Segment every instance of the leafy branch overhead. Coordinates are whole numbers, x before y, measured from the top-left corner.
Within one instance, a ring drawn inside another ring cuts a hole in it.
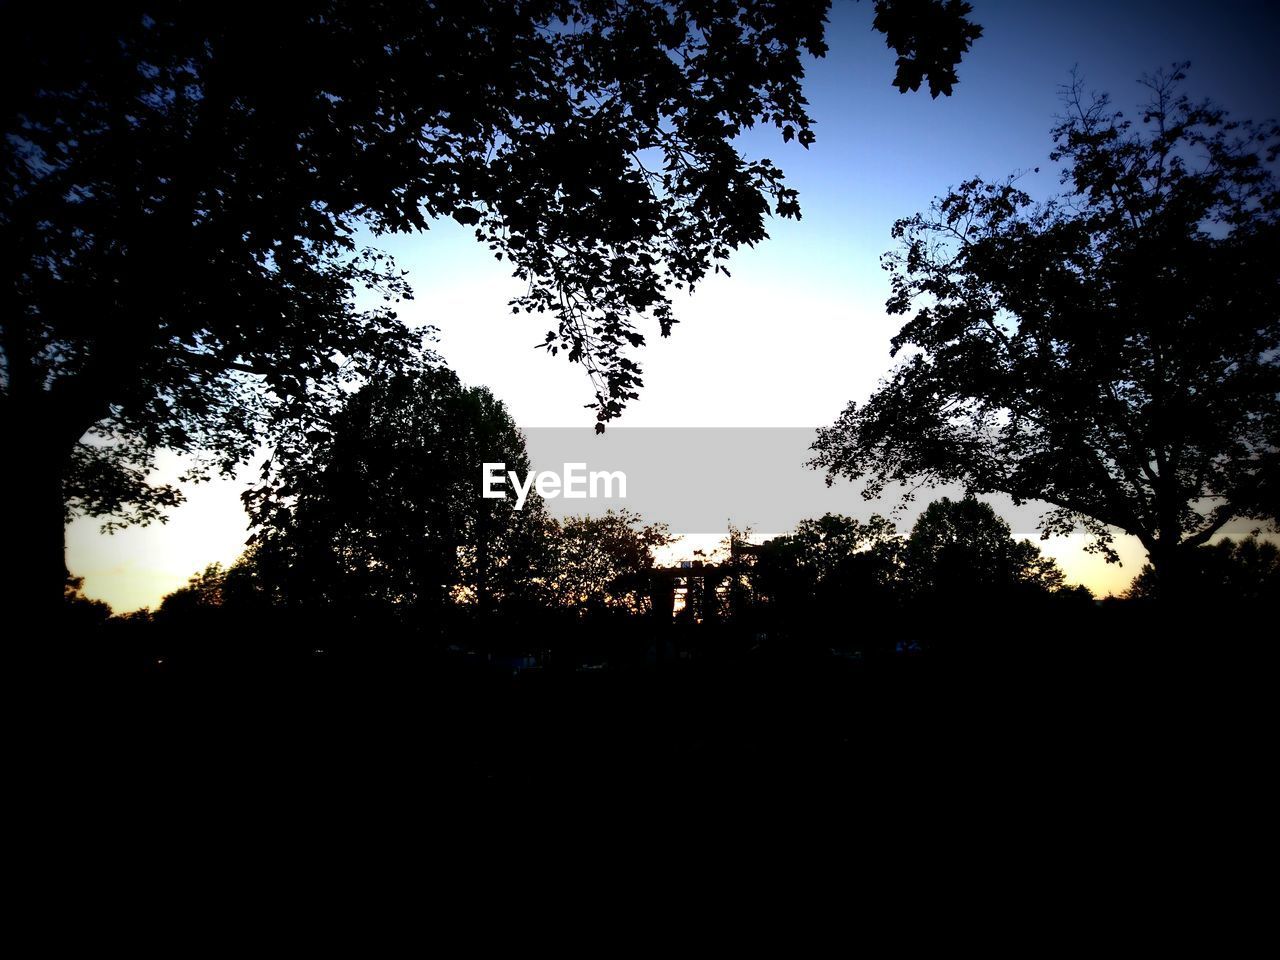
[[[34,507],[15,536],[38,543],[49,603],[60,602],[65,572],[60,546],[66,509],[143,522],[161,517],[177,491],[149,487],[146,478],[158,448],[200,455],[191,477],[232,470],[267,445],[273,466],[296,460],[351,386],[434,362],[427,330],[408,331],[395,310],[411,293],[403,273],[382,253],[362,249],[361,232],[422,231],[442,217],[466,224],[528,283],[512,307],[547,317],[546,347],[584,365],[593,380],[599,425],[618,415],[640,386],[641,317],[670,333],[672,292],[691,288],[736,248],[764,240],[766,216],[799,217],[797,197],[773,162],[741,156],[734,138],[760,123],[807,147],[814,139],[801,86],[805,56],[823,56],[827,0],[631,0],[470,0],[466,2],[258,4],[173,2],[102,4],[69,15],[52,4],[7,4],[0,8],[1,242],[5,251],[0,419]],[[909,88],[921,69],[944,91],[966,41],[939,45],[923,35],[936,29],[974,35],[955,4],[881,0],[875,14],[901,54],[899,77]]]
[[[876,1],[873,27],[885,35],[886,45],[898,53],[894,83],[900,92],[917,91],[926,79],[931,96],[950,95],[958,77],[955,69],[962,57],[982,34],[982,28],[968,19],[972,11],[971,4],[962,0],[907,0],[900,2]]]
[[[486,161],[466,202],[449,212],[507,260],[529,287],[511,306],[554,319],[542,346],[586,367],[593,384],[598,429],[620,413],[642,384],[640,367],[630,353],[646,341],[635,321],[647,316],[666,337],[675,323],[671,293],[692,290],[710,270],[721,271],[733,249],[765,240],[767,216],[800,218],[798,197],[771,160],[743,157],[733,142],[743,131],[762,122],[807,148],[815,140],[802,91],[803,55],[823,56],[826,2],[721,4],[592,4],[589,16],[572,16],[560,28],[538,30],[528,40],[540,90],[564,91],[562,100],[522,99],[485,138]],[[950,92],[956,62],[981,30],[965,21],[968,4],[879,0],[874,20],[900,54],[897,82],[901,89],[916,89],[927,74],[933,93]]]

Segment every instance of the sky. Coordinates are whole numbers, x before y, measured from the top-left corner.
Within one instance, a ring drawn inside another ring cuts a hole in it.
[[[871,4],[837,0],[831,12],[827,58],[808,63],[805,86],[817,140],[808,151],[761,128],[742,137],[742,151],[777,161],[801,196],[802,220],[771,220],[766,243],[734,254],[729,277],[716,276],[674,303],[679,323],[668,340],[653,331],[639,358],[645,370],[643,390],[616,424],[626,427],[816,427],[831,423],[850,400],[863,401],[890,368],[889,341],[902,322],[883,311],[889,283],[878,259],[890,246],[893,220],[927,208],[931,199],[973,175],[992,179],[1024,171],[1023,188],[1046,197],[1059,186],[1047,158],[1061,87],[1077,67],[1089,90],[1110,92],[1118,108],[1130,109],[1145,99],[1139,78],[1176,61],[1191,61],[1185,89],[1192,96],[1213,98],[1239,118],[1280,118],[1280,2],[1037,2],[1033,0],[971,0],[984,34],[961,64],[954,96],[931,99],[926,92],[901,95],[891,85],[894,55],[871,29]],[[400,315],[409,323],[438,327],[437,349],[466,382],[491,387],[523,428],[590,425],[590,390],[583,370],[535,349],[546,329],[538,319],[512,315],[506,303],[521,287],[467,229],[448,221],[422,234],[377,239],[409,272],[416,298]],[[167,523],[102,535],[97,520],[78,518],[68,528],[68,567],[85,579],[85,592],[122,611],[152,604],[208,563],[234,561],[249,534],[238,496],[246,484],[231,480],[193,486]],[[1121,540],[1122,568],[1082,553],[1082,537],[1042,543],[1072,579],[1102,594],[1121,591],[1142,565],[1142,549],[1130,539]],[[170,479],[180,471],[180,459],[162,454],[156,479]],[[850,507],[862,501],[850,484],[845,491]]]

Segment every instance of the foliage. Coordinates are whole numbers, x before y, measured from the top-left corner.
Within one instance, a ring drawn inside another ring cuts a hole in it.
[[[511,306],[550,318],[545,346],[582,364],[592,377],[599,428],[637,394],[641,369],[628,353],[645,342],[635,320],[646,315],[665,337],[673,325],[671,292],[690,289],[737,248],[764,240],[766,216],[799,217],[797,195],[771,160],[741,155],[734,138],[758,122],[807,147],[814,139],[801,88],[805,55],[823,56],[826,0],[655,3],[617,0],[479,0],[408,3],[215,4],[169,0],[102,4],[68,13],[55,5],[5,4],[1,9],[0,245],[5,250],[0,339],[0,431],[11,455],[27,462],[20,538],[34,543],[32,559],[3,579],[56,605],[66,573],[60,534],[68,512],[104,517],[109,525],[162,520],[181,488],[147,482],[158,448],[194,454],[186,480],[230,472],[268,445],[271,467],[285,466],[338,408],[344,388],[420,363],[430,331],[405,329],[394,310],[411,292],[396,264],[362,241],[367,232],[419,230],[447,216],[470,227],[528,286]],[[950,92],[956,62],[977,34],[962,3],[877,0],[875,22],[899,53],[899,86]]]
[[[877,0],[873,28],[885,34],[886,45],[898,53],[897,68],[894,84],[901,92],[916,91],[926,79],[931,96],[935,98],[940,94],[950,95],[953,85],[959,80],[954,69],[961,57],[982,34],[982,28],[967,19],[972,10],[970,4],[961,0],[908,0],[901,2]]]
[[[754,570],[758,591],[772,603],[794,610],[812,606],[847,608],[862,603],[888,599],[899,578],[903,543],[892,523],[877,515],[865,523],[850,517],[829,513],[818,519],[803,519],[792,533],[771,539],[760,546]]]
[[[1113,560],[1112,528],[1138,536],[1158,569],[1173,577],[1183,553],[1205,542],[1235,515],[1274,521],[1280,512],[1277,477],[1280,466],[1280,198],[1270,164],[1280,146],[1280,128],[1232,120],[1217,106],[1193,102],[1177,90],[1184,73],[1177,69],[1148,80],[1152,98],[1136,121],[1113,109],[1105,95],[1086,103],[1078,80],[1068,89],[1051,159],[1061,164],[1065,195],[1038,204],[1011,179],[997,183],[969,180],[922,213],[894,225],[901,247],[884,259],[893,281],[889,312],[912,315],[892,342],[902,361],[866,404],[850,404],[836,423],[820,433],[814,463],[830,473],[866,481],[866,496],[875,497],[890,483],[962,483],[974,493],[1002,491],[1020,502],[1039,498],[1054,506],[1040,524],[1045,537],[1085,527],[1094,548]]]
[[[1272,604],[1280,594],[1280,550],[1275,543],[1252,536],[1237,541],[1229,538],[1199,548],[1190,556],[1189,570],[1181,587],[1185,593],[1182,601],[1194,600],[1196,604],[1207,607],[1216,603],[1247,602]],[[1161,586],[1153,567],[1147,564],[1128,588],[1126,596],[1131,599],[1146,600],[1161,597]]]
[[[188,616],[197,611],[217,609],[223,607],[223,588],[229,572],[219,563],[209,565],[202,571],[190,577],[186,585],[166,595],[162,600],[156,612],[157,617],[162,620],[167,618]]]
[[[481,463],[505,462],[509,470],[528,472],[524,440],[503,405],[484,388],[465,388],[450,370],[432,367],[372,383],[350,396],[328,434],[313,438],[314,446],[289,477],[286,506],[260,489],[246,495],[264,522],[252,555],[259,582],[253,590],[275,592],[289,605],[399,611],[402,616],[434,615],[455,599],[466,600],[484,611],[514,600],[536,572],[546,520],[540,499],[532,495],[519,512],[511,498],[488,499],[480,497]]]
[[[89,598],[83,595],[83,577],[69,577],[64,590],[64,601],[62,625],[70,630],[88,630],[102,625],[112,617],[112,611],[110,605],[102,601]]]
[[[1036,545],[1027,540],[1015,541],[1007,523],[987,504],[971,496],[957,500],[940,498],[927,506],[913,527],[905,548],[904,578],[908,592],[916,598],[989,596],[1016,592],[1047,594],[1064,587],[1064,576],[1052,559],[1044,556]]]
[[[607,610],[641,612],[647,602],[642,574],[654,567],[654,552],[672,541],[665,524],[643,524],[640,516],[624,509],[619,511],[609,510],[602,516],[570,517],[552,527],[546,585],[552,605],[584,615]]]
[[[562,0],[370,5],[333,0],[320,5],[256,7],[183,3],[105,5],[69,19],[53,8],[6,6],[6,104],[0,220],[16,302],[5,313],[8,402],[47,405],[65,447],[93,426],[105,443],[76,467],[76,508],[153,520],[172,491],[148,490],[137,475],[156,446],[209,451],[221,465],[244,461],[266,428],[296,418],[299,399],[413,346],[389,307],[353,309],[350,293],[373,289],[390,305],[409,293],[393,263],[356,242],[356,229],[421,230],[439,216],[469,224],[530,286],[514,305],[556,318],[546,344],[585,364],[595,378],[600,418],[613,417],[639,384],[638,368],[624,353],[644,340],[630,319],[648,310],[666,335],[673,323],[668,290],[689,288],[737,247],[765,239],[764,215],[799,216],[796,197],[772,162],[741,157],[732,140],[759,121],[808,146],[813,137],[800,86],[804,54],[822,56],[826,3],[576,3]],[[936,90],[950,92],[953,65],[975,34],[955,5],[882,3],[875,20],[904,55],[905,89],[927,74]],[[964,34],[964,42],[925,41],[931,32]]]

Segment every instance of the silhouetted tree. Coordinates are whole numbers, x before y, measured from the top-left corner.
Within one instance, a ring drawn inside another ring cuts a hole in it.
[[[618,511],[610,510],[601,516],[570,517],[554,526],[550,545],[549,574],[547,585],[552,603],[583,616],[605,611],[642,612],[646,598],[643,574],[653,568],[656,550],[671,543],[666,524],[644,524],[640,516],[624,509]]]
[[[285,556],[272,557],[270,537],[259,537],[250,542],[245,551],[226,571],[220,586],[222,605],[237,613],[249,617],[274,609],[284,608],[286,599],[282,588],[287,580],[287,572],[278,565],[286,560]]]
[[[291,475],[288,506],[273,502],[255,546],[256,590],[278,592],[286,603],[304,610],[384,617],[420,624],[436,621],[444,610],[460,604],[485,614],[518,596],[538,574],[548,521],[536,493],[517,511],[514,497],[491,499],[481,497],[482,463],[499,462],[524,476],[530,470],[523,437],[502,404],[485,388],[465,388],[450,370],[435,367],[370,383],[348,399],[327,435],[313,437],[314,447]],[[263,492],[250,491],[250,501]]]
[[[223,589],[228,572],[220,564],[215,563],[189,578],[188,583],[163,597],[153,617],[159,621],[190,618],[202,612],[221,609],[223,605]]]
[[[850,517],[828,513],[820,518],[801,520],[791,533],[768,540],[757,548],[749,576],[755,605],[750,607],[737,606],[738,624],[782,643],[771,646],[772,652],[788,656],[825,655],[834,647],[857,647],[865,653],[885,649],[892,644],[885,620],[897,606],[903,542],[890,521],[875,515],[866,523]]]
[[[1036,545],[1027,540],[1015,540],[1008,525],[989,505],[969,495],[959,500],[941,498],[928,505],[917,520],[906,543],[904,573],[908,591],[918,600],[989,600],[1049,594],[1064,587],[1064,576],[1052,559],[1044,556]]]
[[[102,626],[112,617],[112,609],[106,602],[89,598],[83,595],[83,577],[70,577],[64,589],[64,603],[67,615],[66,621],[68,626],[80,629],[90,629]]]
[[[717,552],[722,555],[717,559],[724,572],[723,589],[717,600],[715,610],[718,615],[735,617],[744,622],[755,614],[753,607],[759,601],[755,572],[762,545],[753,543],[751,527],[738,527],[729,522],[727,536],[721,542]]]
[[[396,323],[392,306],[409,293],[402,276],[383,255],[360,247],[356,230],[423,230],[433,218],[450,217],[469,226],[529,284],[512,308],[551,314],[546,346],[584,364],[595,383],[597,416],[612,418],[640,384],[638,367],[625,351],[644,342],[632,319],[647,312],[665,336],[674,322],[668,292],[691,287],[738,246],[763,240],[765,215],[799,216],[798,199],[771,161],[742,157],[733,140],[758,121],[807,146],[814,139],[800,86],[804,54],[824,54],[825,0],[666,3],[569,0],[477,0],[431,3],[208,4],[177,0],[64,9],[45,3],[2,6],[0,247],[4,255],[2,443],[17,463],[13,536],[28,547],[2,579],[30,604],[56,608],[65,578],[61,533],[66,510],[145,523],[179,500],[178,490],[146,483],[153,452],[160,447],[207,454],[192,473],[231,469],[267,441],[284,464],[332,409],[338,384],[401,369],[422,339]],[[956,63],[978,33],[956,0],[877,0],[875,22],[898,52],[899,87],[949,93]],[[383,302],[355,309],[352,291],[376,291]]]
[[[1053,160],[1061,162],[1066,195],[1038,204],[1014,182],[967,181],[924,213],[894,225],[903,246],[885,258],[894,286],[888,310],[913,315],[892,342],[907,357],[864,405],[852,404],[816,443],[816,463],[834,474],[867,480],[866,495],[877,496],[889,482],[961,482],[974,492],[1003,491],[1019,502],[1039,498],[1055,508],[1040,521],[1044,533],[1066,533],[1083,524],[1094,549],[1115,560],[1111,531],[1114,527],[1140,538],[1157,573],[1175,591],[1183,558],[1235,516],[1274,520],[1278,516],[1280,456],[1280,198],[1270,166],[1280,144],[1279,130],[1231,120],[1217,107],[1194,103],[1176,91],[1183,74],[1179,68],[1148,81],[1153,95],[1136,124],[1111,108],[1106,96],[1085,103],[1077,80],[1066,94],[1067,115],[1054,132]]]
[[[892,595],[899,575],[903,543],[891,522],[877,515],[865,523],[850,517],[829,513],[820,518],[801,520],[792,533],[769,540],[760,546],[754,570],[757,589],[772,602],[796,615],[811,607],[825,615],[842,612],[845,619],[851,619],[859,605],[883,602]]]
[[[1280,595],[1280,549],[1274,543],[1251,536],[1238,541],[1226,538],[1216,543],[1200,547],[1190,554],[1181,588],[1200,605],[1209,608],[1216,604],[1239,602],[1273,604]],[[1126,595],[1129,599],[1151,599],[1160,597],[1161,584],[1153,567],[1148,563],[1133,581]]]

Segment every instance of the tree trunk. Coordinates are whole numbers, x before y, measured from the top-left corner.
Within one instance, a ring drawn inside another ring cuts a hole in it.
[[[1149,550],[1149,559],[1155,572],[1158,600],[1167,607],[1181,606],[1188,602],[1190,592],[1193,587],[1189,580],[1187,551],[1179,546],[1176,540],[1162,539]]]
[[[35,640],[34,634],[61,619],[68,576],[65,558],[65,513],[64,478],[69,467],[71,453],[85,428],[75,432],[60,393],[56,402],[45,386],[43,369],[36,363],[36,350],[29,332],[16,313],[5,312],[0,318],[8,384],[0,401],[0,443],[4,444],[8,498],[7,537],[0,598],[4,603],[4,616],[10,625],[21,615],[29,636],[20,639]]]
[[[67,458],[64,452],[51,448],[47,438],[31,437],[31,430],[6,430],[11,467],[7,478],[9,490],[8,542],[5,554],[4,586],[6,616],[12,624],[17,613],[29,614],[24,620],[33,625],[32,634],[61,616],[68,575],[65,558],[65,516],[63,478]]]

